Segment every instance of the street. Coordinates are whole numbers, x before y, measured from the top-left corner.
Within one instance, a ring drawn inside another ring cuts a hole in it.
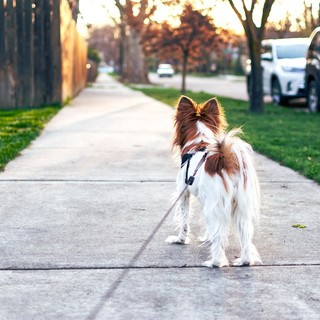
[[[188,90],[199,92],[201,91],[232,98],[243,100],[248,100],[245,77],[243,76],[220,75],[216,77],[202,77],[187,76],[186,81],[186,86]],[[160,78],[156,73],[150,73],[149,78],[152,83],[175,88],[180,89],[181,87],[182,79],[181,74],[175,74],[172,78],[166,77]]]
[[[186,82],[186,86],[187,90],[198,92],[202,91],[204,92],[211,93],[214,95],[233,98],[236,99],[248,101],[248,96],[246,86],[246,81],[244,76],[223,75],[219,75],[215,77],[199,77],[191,76],[187,75]],[[158,75],[154,73],[149,73],[149,78],[152,83],[168,87],[179,89],[181,88],[182,80],[181,74],[176,74],[171,78],[167,77],[163,78],[158,77]],[[301,98],[299,99],[295,99],[289,102],[289,106],[301,109],[305,109],[305,99]],[[264,103],[271,103],[271,96],[264,96]]]

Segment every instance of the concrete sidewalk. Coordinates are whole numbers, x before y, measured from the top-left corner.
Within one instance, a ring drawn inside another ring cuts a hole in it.
[[[103,75],[92,88],[87,88],[68,106],[62,109],[47,126],[42,135],[0,174],[0,241],[0,319],[176,319],[320,319],[320,221],[319,216],[320,186],[290,170],[257,154],[256,160],[262,191],[262,210],[260,226],[256,231],[254,242],[259,250],[264,264],[260,266],[237,268],[209,269],[201,266],[208,256],[210,250],[196,240],[202,229],[201,213],[195,212],[192,225],[193,241],[189,246],[173,246],[165,243],[166,236],[175,234],[172,213],[167,220],[161,221],[173,201],[177,166],[170,153],[173,109],[138,92],[131,90]],[[226,255],[231,259],[239,253],[233,239]],[[297,223],[307,225],[306,229],[292,228]]]

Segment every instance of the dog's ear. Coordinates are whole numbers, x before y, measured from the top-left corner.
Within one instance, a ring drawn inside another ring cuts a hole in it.
[[[180,112],[194,112],[195,110],[195,102],[191,99],[185,96],[181,96],[178,102],[177,107],[177,111]]]
[[[224,111],[219,102],[216,98],[212,98],[206,102],[201,106],[201,120],[209,126],[211,126],[211,128],[215,128],[214,131],[217,132],[217,130],[224,130],[226,129],[228,125],[224,115]]]
[[[215,98],[213,98],[204,103],[201,109],[201,113],[205,113],[213,115],[220,115],[221,113],[221,108],[219,103],[217,99]]]

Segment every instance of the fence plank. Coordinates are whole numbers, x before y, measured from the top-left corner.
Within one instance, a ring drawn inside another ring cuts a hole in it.
[[[24,25],[24,29],[25,35],[24,42],[25,50],[24,48],[25,61],[23,77],[23,95],[25,100],[23,104],[29,107],[33,106],[34,86],[34,72],[33,45],[32,10],[32,0],[25,0],[25,10]]]
[[[34,0],[35,9],[34,12],[34,29],[33,27],[34,35],[34,59],[35,63],[34,68],[35,75],[34,76],[34,85],[35,89],[34,100],[34,104],[37,106],[43,105],[45,101],[45,91],[46,93],[45,79],[42,78],[45,72],[45,61],[44,56],[45,58],[44,43],[44,15],[43,0]]]
[[[4,5],[3,0],[0,0],[0,67],[2,67],[2,64],[5,58],[5,23],[4,16],[5,14],[4,9]]]
[[[5,18],[4,5],[3,0],[0,0],[0,105],[6,105],[7,101],[6,97],[7,93],[6,69],[5,66]]]
[[[5,9],[5,13],[3,14],[3,18],[2,26],[4,26],[4,45],[2,53],[3,55],[3,60],[0,61],[0,107],[7,108],[14,107],[16,103],[15,88],[16,88],[15,77],[15,49],[16,39],[15,18],[15,14],[12,0],[7,0]]]
[[[76,29],[76,24],[72,17],[70,8],[66,0],[62,0],[60,9],[61,13],[60,15],[61,19],[61,43],[62,65],[62,95],[64,101],[76,95],[85,86],[87,77],[86,65],[87,59],[87,46],[85,41],[79,34]]]
[[[87,49],[85,40],[78,34],[75,22],[72,18],[72,14],[67,0],[0,0],[0,108],[11,108],[35,106],[40,106],[46,104],[61,104],[65,99],[74,97],[86,84],[86,71]]]
[[[51,35],[52,31],[51,24],[51,5],[52,5],[50,0],[48,0],[43,2],[44,22],[44,31],[45,29],[44,38],[44,45],[45,57],[44,55],[45,63],[45,69],[44,80],[46,86],[45,87],[45,102],[47,102],[51,101],[52,97],[53,80],[52,67],[52,57],[53,53],[52,50],[58,50],[55,48],[53,49],[51,46]]]
[[[63,103],[62,96],[62,76],[61,71],[62,67],[61,58],[61,49],[60,26],[60,0],[53,0],[52,19],[51,49],[53,53],[52,62],[52,69],[53,67],[52,74],[53,81],[52,96],[52,102],[60,104]]]
[[[16,78],[16,103],[20,106],[24,106],[24,102],[25,100],[23,87],[24,85],[23,80],[25,63],[28,63],[25,60],[25,52],[24,29],[24,6],[25,0],[20,0],[16,2],[16,14],[17,36],[17,63],[16,65],[17,69],[15,80]]]

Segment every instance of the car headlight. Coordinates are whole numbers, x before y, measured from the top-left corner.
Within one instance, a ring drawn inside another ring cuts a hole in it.
[[[304,72],[305,69],[303,68],[294,67],[290,66],[281,66],[282,70],[286,72]]]

